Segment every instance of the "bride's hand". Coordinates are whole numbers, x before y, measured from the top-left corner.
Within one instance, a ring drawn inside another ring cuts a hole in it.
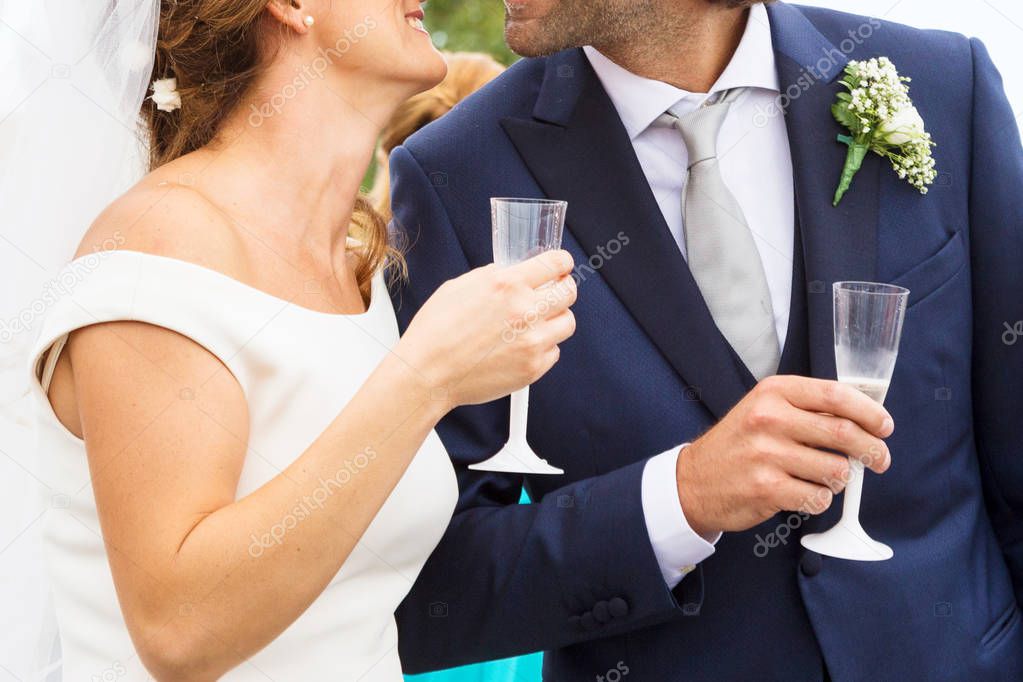
[[[442,285],[417,313],[394,351],[431,387],[435,396],[452,408],[459,405],[483,403],[500,398],[539,379],[558,361],[558,345],[575,333],[575,319],[569,308],[576,300],[576,285],[571,275],[574,262],[565,250],[544,253],[522,263],[503,268],[492,265],[473,270]]]

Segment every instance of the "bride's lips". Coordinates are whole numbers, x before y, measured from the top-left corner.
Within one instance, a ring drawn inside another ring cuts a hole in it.
[[[429,35],[424,26],[423,21],[425,14],[422,9],[418,9],[405,15],[406,21],[413,29],[426,35]]]

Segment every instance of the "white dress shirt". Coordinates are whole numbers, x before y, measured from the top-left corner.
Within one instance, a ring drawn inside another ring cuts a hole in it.
[[[691,93],[660,81],[643,78],[624,69],[590,46],[583,49],[624,124],[649,185],[680,251],[680,257],[686,258],[683,201],[689,156],[681,136],[676,130],[652,125],[667,110],[680,117],[730,89],[742,88],[724,120],[718,139],[718,157],[723,180],[741,206],[761,257],[771,296],[779,342],[784,345],[789,318],[795,216],[791,158],[784,116],[771,114],[780,91],[768,15],[762,4],[751,7],[746,29],[733,57],[709,93]],[[696,534],[685,519],[679,499],[675,471],[681,445],[648,460],[642,479],[642,502],[649,536],[666,582],[673,588],[700,562],[712,554],[717,538],[705,539]]]

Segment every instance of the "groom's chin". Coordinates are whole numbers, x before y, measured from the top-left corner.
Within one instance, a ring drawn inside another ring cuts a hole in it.
[[[536,32],[535,27],[528,26],[536,21],[530,20],[525,22],[506,19],[505,28],[505,40],[509,48],[518,55],[522,57],[534,57],[543,56],[543,52],[537,49],[534,33]]]
[[[564,37],[552,35],[546,29],[543,18],[517,19],[507,18],[505,25],[505,38],[508,48],[520,56],[528,58],[546,56],[567,48]]]
[[[569,27],[561,20],[562,16],[575,3],[564,0],[505,0],[505,39],[510,49],[519,55],[525,57],[545,56],[572,46],[567,44],[571,39]]]

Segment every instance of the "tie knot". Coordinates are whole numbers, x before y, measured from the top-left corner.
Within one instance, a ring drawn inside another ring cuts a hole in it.
[[[688,152],[690,168],[698,163],[717,157],[717,142],[719,133],[731,105],[731,93],[728,93],[716,103],[703,106],[681,116],[676,116],[669,111],[658,119],[659,124],[675,128],[682,136]]]

